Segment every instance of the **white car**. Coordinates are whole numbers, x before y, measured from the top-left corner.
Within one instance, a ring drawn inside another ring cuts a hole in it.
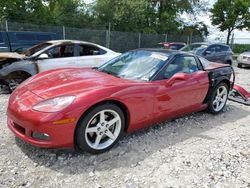
[[[243,66],[249,67],[250,65],[250,50],[249,50],[245,52],[240,54],[237,59],[237,66],[240,68]]]
[[[52,41],[48,41],[37,45],[27,50],[24,54],[10,53],[0,53],[0,85],[8,85],[9,89],[12,91],[23,81],[29,77],[38,73],[48,70],[60,68],[85,67],[98,67],[113,58],[121,54],[99,45],[87,42],[72,40],[54,40]]]

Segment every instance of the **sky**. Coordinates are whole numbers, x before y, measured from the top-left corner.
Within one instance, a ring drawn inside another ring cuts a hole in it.
[[[212,26],[209,13],[204,13],[200,15],[196,15],[197,21],[201,21],[205,23],[208,26],[209,34],[206,40],[209,42],[225,42],[226,40],[227,33],[225,32],[220,32],[219,29],[214,26]],[[237,43],[250,43],[250,31],[242,30],[244,31],[234,30],[234,42]],[[187,23],[191,21],[189,20],[192,20],[189,15],[185,15],[185,14],[180,17]],[[216,0],[209,0],[209,7],[212,7]],[[91,3],[95,0],[84,0],[85,3]]]

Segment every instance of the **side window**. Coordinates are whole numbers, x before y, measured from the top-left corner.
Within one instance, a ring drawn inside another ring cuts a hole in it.
[[[206,52],[210,54],[215,54],[216,52],[216,46],[212,46],[208,48],[207,48]]]
[[[220,46],[222,47],[222,51],[225,52],[231,52],[231,50],[229,46]]]
[[[211,54],[219,53],[222,52],[222,47],[217,45],[209,47],[206,51],[207,51]]]
[[[180,56],[182,57],[178,57],[168,65],[166,69],[164,74],[164,78],[167,79],[171,78],[174,74],[181,72],[182,73],[191,74],[199,70],[197,64],[197,63],[194,57],[190,56]]]
[[[58,58],[69,57],[73,57],[74,55],[74,45],[60,45],[62,46],[57,46],[50,49],[45,52],[49,57],[50,58]]]
[[[105,54],[107,52],[95,46],[91,45],[79,45],[79,52],[80,56],[84,56],[97,55]]]
[[[216,53],[219,53],[223,51],[222,48],[222,46],[216,46],[215,50],[216,48]]]

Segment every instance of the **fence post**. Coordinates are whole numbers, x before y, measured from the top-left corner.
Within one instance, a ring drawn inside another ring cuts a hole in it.
[[[63,26],[63,37],[64,41],[66,37],[65,30],[65,26]]]
[[[165,42],[167,42],[168,38],[168,34],[165,34]]]
[[[107,29],[106,32],[106,44],[105,45],[108,49],[108,39],[109,35],[108,37],[109,33]]]
[[[193,37],[193,32],[191,32],[190,37],[190,45],[192,43]]]
[[[187,44],[189,44],[189,36],[187,34]]]
[[[139,31],[138,40],[138,48],[142,47],[141,46],[141,33]]]
[[[110,48],[110,44],[111,30],[111,23],[109,23],[108,28],[108,30],[106,30],[106,47],[109,48]]]
[[[108,33],[108,48],[110,48],[110,44],[111,36],[111,23],[109,21],[109,26],[108,30],[109,28]]]
[[[5,22],[6,31],[9,31],[8,26],[8,21],[6,19]]]

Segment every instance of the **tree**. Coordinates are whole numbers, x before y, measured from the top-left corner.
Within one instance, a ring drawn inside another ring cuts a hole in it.
[[[190,14],[196,14],[202,10],[205,10],[205,5],[207,4],[203,2],[205,1],[197,0],[151,0],[151,1],[154,5],[154,6],[157,11],[157,29],[158,33],[162,33],[173,32],[178,31],[181,26],[183,26],[183,22],[179,19],[178,20],[179,15],[185,13],[183,12]]]
[[[106,24],[110,22],[115,30],[128,31],[137,31],[149,33],[160,33],[175,32],[179,30],[183,23],[178,18],[179,14],[184,12],[193,13],[198,11],[203,8],[204,3],[201,3],[204,1],[196,0],[137,0],[96,0],[96,1],[93,7],[94,12],[93,15],[95,15],[96,19],[99,24]]]
[[[227,31],[227,39],[226,43],[229,44],[230,37],[234,29],[238,29],[241,30],[245,28],[249,29],[250,27],[250,1],[248,0],[218,0],[214,5],[212,9],[211,8],[212,17],[211,15],[212,24],[218,26],[218,28],[222,31]]]
[[[22,0],[0,0],[0,19],[6,19],[10,21],[17,22],[22,22],[38,24],[55,25],[77,26],[79,27],[84,24],[88,22],[87,15],[85,15],[84,6],[86,5],[80,0]]]
[[[96,21],[99,24],[106,24],[111,23],[112,27],[112,29],[123,31],[139,31],[143,32],[147,30],[152,27],[154,16],[154,12],[153,8],[148,0],[112,0],[114,1],[108,0],[97,0],[93,8],[94,11],[93,15],[95,15]]]

